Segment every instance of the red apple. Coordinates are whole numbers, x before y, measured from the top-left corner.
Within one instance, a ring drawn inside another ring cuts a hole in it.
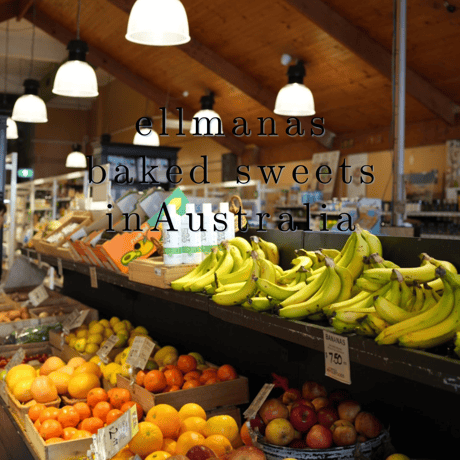
[[[328,428],[337,420],[339,419],[338,415],[336,410],[330,407],[324,407],[320,409],[319,409],[317,413],[318,422],[319,424]]]
[[[324,397],[320,397],[313,399],[311,402],[315,409],[317,411],[323,407],[326,407],[330,405],[330,402],[328,398]]]
[[[360,412],[357,416],[355,420],[355,428],[359,434],[364,434],[368,438],[372,438],[376,437],[381,433],[382,429],[382,425],[380,421],[373,415],[367,412]]]
[[[282,396],[282,402],[286,405],[288,405],[301,398],[301,394],[299,390],[295,389],[287,389]]]
[[[288,447],[299,449],[304,449],[308,447],[306,441],[304,440],[295,439],[290,443]]]
[[[327,397],[327,392],[324,386],[323,386],[316,382],[312,381],[308,381],[303,384],[302,389],[302,398],[309,400],[312,400],[318,397]]]
[[[264,452],[257,448],[252,446],[242,446],[231,452],[228,456],[228,460],[266,460]],[[223,458],[219,457],[219,460]]]
[[[346,400],[350,400],[351,396],[346,390],[337,389],[337,390],[332,391],[329,395],[329,399],[330,403],[336,406],[341,402]]]
[[[278,418],[269,422],[266,428],[265,433],[265,438],[268,443],[280,446],[285,446],[294,440],[295,430],[292,424],[287,420],[283,418]]]
[[[291,410],[299,406],[305,406],[315,409],[315,408],[311,401],[304,399],[298,399],[292,404],[291,409]]]
[[[361,407],[358,402],[351,400],[343,401],[339,404],[337,408],[339,419],[343,420],[347,420],[353,423],[356,417],[361,410]]]
[[[213,450],[212,450],[208,447],[201,445],[197,445],[192,447],[187,451],[186,457],[190,459],[191,460],[206,460],[210,458],[215,457],[216,455]]]
[[[325,449],[331,447],[333,442],[332,435],[331,431],[327,428],[321,425],[314,425],[309,431],[306,437],[306,442],[309,447],[315,449]]]
[[[257,415],[252,419],[250,421],[251,428],[255,431],[257,431],[258,430],[261,435],[264,435],[266,426],[259,414],[255,414]]]
[[[317,423],[317,416],[315,410],[307,406],[299,405],[299,406],[291,410],[290,419],[291,423],[295,429],[301,432],[307,432],[311,427]]]
[[[356,430],[354,426],[351,422],[343,420],[336,420],[330,428],[333,438],[334,443],[338,446],[346,446],[355,444],[357,439],[357,434]]]
[[[287,406],[283,404],[283,403],[276,399],[270,399],[266,400],[259,410],[259,414],[266,425],[271,421],[279,418],[288,419],[289,413]]]

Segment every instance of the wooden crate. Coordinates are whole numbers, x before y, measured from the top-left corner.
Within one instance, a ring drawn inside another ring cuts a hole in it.
[[[92,441],[92,437],[81,439],[65,441],[59,443],[47,445],[33,425],[33,423],[27,415],[25,421],[25,433],[33,449],[39,458],[41,460],[76,460],[86,456],[87,452],[90,448]]]
[[[55,306],[53,307],[38,307],[30,309],[30,313],[32,318],[40,318],[40,313],[47,313],[48,315],[44,317],[56,317],[56,319],[60,321],[65,319],[70,313],[72,313],[76,306]],[[63,310],[63,314],[58,314],[59,310]]]
[[[173,281],[178,279],[192,271],[197,265],[191,264],[183,264],[175,266],[164,265],[162,257],[154,257],[147,259],[137,259],[130,263],[128,267],[128,275],[130,281],[138,282],[144,284],[165,289],[170,289],[170,283]]]

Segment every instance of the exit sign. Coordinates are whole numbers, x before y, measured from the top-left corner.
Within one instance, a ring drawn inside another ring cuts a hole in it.
[[[18,172],[18,177],[21,178],[33,178],[34,174],[33,169],[19,169]]]

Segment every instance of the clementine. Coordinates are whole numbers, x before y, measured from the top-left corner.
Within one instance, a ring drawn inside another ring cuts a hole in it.
[[[52,438],[47,439],[45,443],[48,445],[49,444],[53,444],[57,443],[62,442],[65,440],[59,437],[54,437]]]
[[[117,409],[111,409],[113,410],[109,411],[106,417],[106,424],[109,425],[119,418],[123,413],[121,410]]]
[[[253,446],[252,438],[251,437],[249,433],[248,425],[245,423],[243,423],[240,430],[240,436],[243,443],[248,446]]]
[[[146,421],[153,423],[159,427],[162,433],[165,438],[177,438],[180,428],[181,420],[179,416],[178,411],[173,407],[169,405],[165,404],[160,404],[152,407],[148,412],[146,417]]]
[[[186,381],[191,380],[199,380],[201,376],[201,372],[197,370],[186,373],[184,376],[184,380]]]
[[[187,431],[179,436],[176,444],[176,448],[175,455],[186,455],[189,449],[197,445],[204,445],[205,438],[202,434],[191,431]]]
[[[84,419],[81,423],[81,430],[87,431],[91,433],[92,434],[96,434],[99,429],[104,427],[104,423],[100,418],[96,417],[91,417]]]
[[[77,403],[73,405],[74,408],[78,413],[80,417],[80,420],[83,420],[87,418],[91,417],[91,410],[87,403],[81,402]]]
[[[138,420],[139,421],[141,420],[144,414],[144,412],[142,407],[140,404],[136,403],[133,401],[128,401],[122,405],[120,410],[124,413],[125,412],[130,409],[133,405],[136,405]]]
[[[181,434],[187,431],[192,431],[197,432],[203,435],[204,435],[204,431],[206,427],[206,420],[200,417],[190,417],[186,418],[188,419],[182,420],[179,434]]]
[[[238,378],[238,375],[235,370],[231,365],[227,364],[220,367],[217,372],[217,376],[220,381],[226,381],[233,380]]]
[[[208,379],[205,383],[205,385],[212,385],[220,382],[221,381],[217,378],[212,377]]]
[[[163,392],[172,392],[177,391],[181,389],[179,386],[175,385],[171,386],[167,386]]]
[[[178,357],[177,366],[182,373],[185,374],[189,372],[193,371],[197,369],[197,362],[195,358],[193,356],[189,355],[182,355]]]
[[[137,454],[141,457],[144,458],[151,453],[160,450],[163,444],[163,436],[161,431],[158,426],[150,422],[146,421],[144,422],[140,422],[138,426],[140,431],[132,438],[128,445],[129,449],[133,454]]]
[[[31,406],[28,412],[29,418],[30,418],[32,422],[35,422],[37,420],[38,420],[40,413],[47,407],[43,404],[38,403]]]
[[[41,424],[39,432],[43,439],[47,440],[54,437],[60,437],[62,434],[63,430],[61,425],[57,420],[53,419],[49,419],[47,420],[46,420]]]
[[[120,409],[123,404],[131,400],[131,395],[129,391],[130,390],[119,388],[114,388],[109,397],[110,404],[114,407],[112,408]]]
[[[204,445],[212,450],[216,455],[218,457],[225,455],[229,453],[233,450],[232,446],[229,440],[225,436],[217,434],[215,434],[205,438]]]
[[[109,397],[107,393],[103,388],[97,387],[90,390],[87,395],[87,403],[91,409],[92,408],[95,407],[97,403],[101,402],[108,401]]]
[[[78,429],[74,427],[72,427],[68,426],[70,427],[66,427],[63,429],[63,433],[62,436],[64,440],[68,440],[72,439],[73,435],[78,432]]]
[[[107,415],[112,409],[112,407],[110,403],[106,401],[101,401],[95,405],[92,411],[93,416],[98,418],[102,420],[104,424],[106,423],[106,419]]]
[[[144,380],[146,373],[145,371],[141,370],[136,374],[136,381],[135,379],[136,384],[141,385],[139,386],[144,386]]]
[[[203,371],[200,377],[200,383],[205,384],[208,379],[211,378],[217,378],[217,369],[213,368],[208,368]]]
[[[58,408],[54,407],[47,407],[43,410],[42,410],[39,416],[39,420],[42,424],[45,420],[51,419],[58,420],[59,410]]]
[[[39,431],[41,424],[40,420],[38,419],[34,422],[34,426],[37,431]]]
[[[166,379],[167,385],[172,386],[177,386],[181,387],[184,383],[184,379],[183,375],[181,371],[177,369],[169,369],[163,372]]]
[[[192,388],[195,388],[201,386],[201,383],[197,380],[188,380],[183,384],[182,389],[184,390]]]
[[[158,393],[164,390],[167,386],[167,382],[164,373],[158,370],[151,370],[145,375],[144,382],[144,387],[149,391],[154,393]]]
[[[65,406],[59,410],[59,414],[57,419],[61,424],[63,428],[70,427],[76,427],[80,420],[80,416],[76,409],[72,406]]]
[[[179,415],[182,421],[189,417],[200,417],[206,420],[207,418],[206,412],[204,410],[201,406],[195,403],[188,403],[184,405],[183,405],[179,411]]]

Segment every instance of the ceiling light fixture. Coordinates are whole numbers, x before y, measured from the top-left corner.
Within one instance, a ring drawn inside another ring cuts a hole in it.
[[[276,99],[274,111],[275,114],[289,116],[311,116],[315,114],[314,100],[312,92],[303,84],[303,80],[306,74],[305,67],[303,61],[299,60],[296,64],[290,66],[287,73],[288,79],[288,84],[281,89],[278,94]]]
[[[7,139],[9,140],[13,140],[18,139],[18,131],[16,122],[10,117],[8,117],[7,120],[7,127],[6,131]]]
[[[33,26],[32,39],[31,62],[29,74],[29,79],[24,80],[24,95],[18,98],[13,106],[12,119],[15,121],[30,123],[45,123],[48,121],[47,116],[47,111],[45,103],[38,95],[39,83],[37,80],[30,78],[32,77],[34,58],[35,32],[35,1],[33,4]]]
[[[129,17],[126,38],[129,41],[140,44],[158,46],[173,46],[183,44],[190,41],[189,29],[186,11],[180,0],[136,0],[131,10]]]
[[[81,0],[79,0],[77,14],[77,39],[69,42],[67,49],[69,52],[69,59],[58,70],[56,74],[52,91],[55,94],[68,97],[86,98],[98,96],[98,86],[96,74],[94,70],[86,61],[86,55],[88,51],[88,44],[80,39],[80,22]]]
[[[158,147],[160,144],[160,139],[158,133],[152,129],[153,121],[148,117],[143,117],[141,120],[141,125],[138,129],[142,132],[143,129],[148,129],[149,133],[143,134],[136,132],[133,140],[133,144],[136,145],[151,146]],[[147,122],[142,123],[143,119]]]
[[[212,92],[204,96],[200,99],[201,106],[201,110],[194,115],[191,125],[190,132],[193,135],[199,135],[208,136],[223,135],[222,128],[222,121],[219,115],[213,110],[214,100],[214,93]],[[205,126],[204,133],[203,132],[203,125]]]
[[[78,169],[86,168],[87,166],[86,156],[82,152],[82,146],[78,144],[74,144],[72,148],[73,150],[67,157],[65,166],[68,168],[80,168]]]

